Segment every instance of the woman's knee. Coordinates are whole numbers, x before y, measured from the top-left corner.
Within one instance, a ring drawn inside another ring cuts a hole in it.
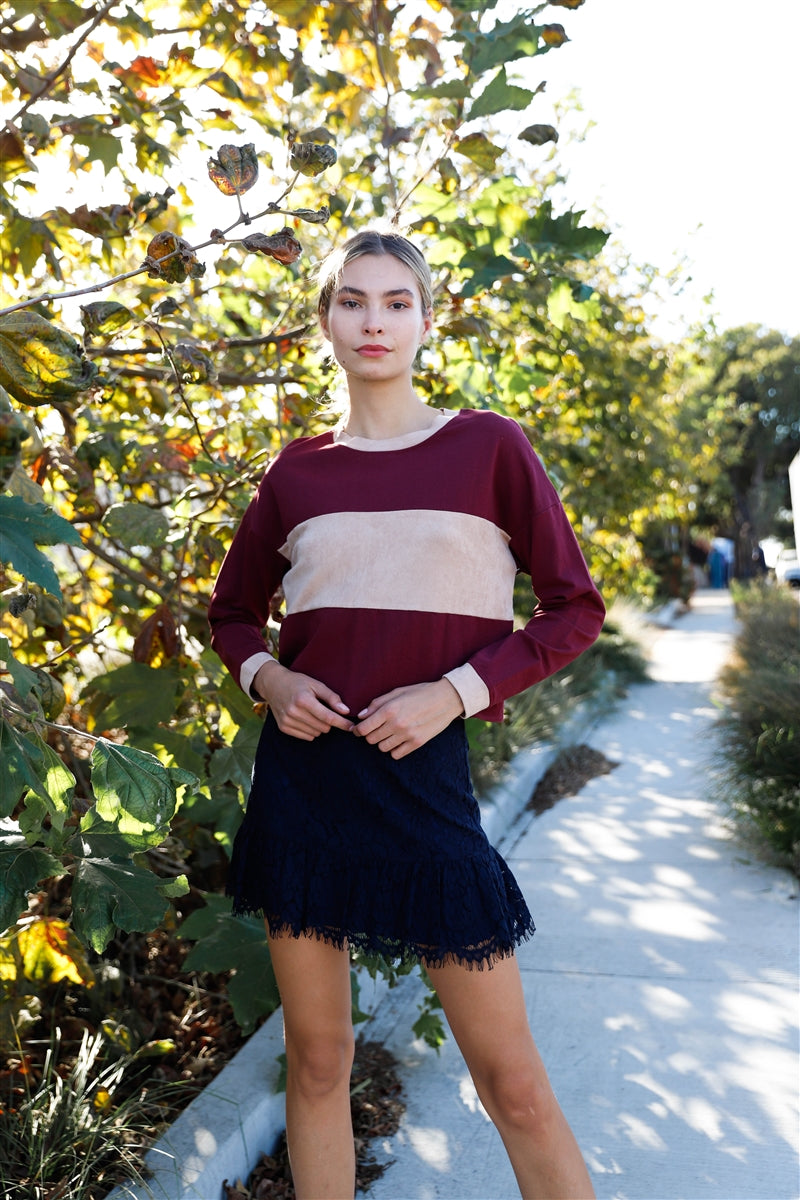
[[[496,1124],[504,1128],[524,1130],[532,1136],[547,1140],[558,1112],[557,1102],[547,1079],[543,1079],[539,1070],[524,1063],[507,1062],[496,1066],[485,1073],[484,1078],[476,1081],[476,1086],[484,1106]]]
[[[298,1087],[305,1095],[316,1097],[324,1096],[344,1085],[349,1085],[354,1053],[354,1037],[352,1029],[326,1033],[317,1031],[303,1036],[292,1036],[287,1030],[286,1037],[286,1048],[288,1076],[294,1086]]]

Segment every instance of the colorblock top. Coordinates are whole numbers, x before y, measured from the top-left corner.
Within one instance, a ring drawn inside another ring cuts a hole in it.
[[[286,613],[280,628],[279,662],[327,684],[341,696],[353,717],[374,699],[396,687],[448,678],[461,696],[465,714],[501,721],[504,700],[560,669],[593,642],[601,629],[605,611],[560,500],[518,423],[492,412],[464,410],[438,416],[430,429],[383,441],[327,434],[293,440],[271,461],[223,562],[208,610],[214,649],[247,693],[259,668],[272,658],[262,637],[272,596],[283,586]],[[514,630],[512,595],[516,572],[529,573],[538,604],[526,627]]]

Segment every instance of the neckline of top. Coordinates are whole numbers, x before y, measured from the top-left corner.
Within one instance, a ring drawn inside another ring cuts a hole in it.
[[[343,431],[334,431],[332,444],[354,450],[370,452],[382,452],[406,449],[422,443],[438,433],[460,414],[453,410],[436,413],[433,422],[424,429],[384,439],[375,439],[347,434]]]

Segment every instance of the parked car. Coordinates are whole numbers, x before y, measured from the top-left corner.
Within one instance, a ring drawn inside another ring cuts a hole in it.
[[[775,574],[777,581],[796,588],[800,588],[800,562],[797,551],[793,549],[782,549],[778,555],[775,566]]]

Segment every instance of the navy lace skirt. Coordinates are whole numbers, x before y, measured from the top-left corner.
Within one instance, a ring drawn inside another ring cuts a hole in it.
[[[348,946],[391,959],[419,958],[433,967],[450,961],[478,967],[508,955],[535,930],[520,888],[502,857],[492,848],[480,824],[479,806],[471,790],[464,723],[460,718],[420,749],[397,761],[364,740],[335,729],[309,743],[284,735],[268,714],[257,751],[247,812],[234,843],[228,886],[236,913],[264,915],[272,933],[313,934],[338,947]]]

